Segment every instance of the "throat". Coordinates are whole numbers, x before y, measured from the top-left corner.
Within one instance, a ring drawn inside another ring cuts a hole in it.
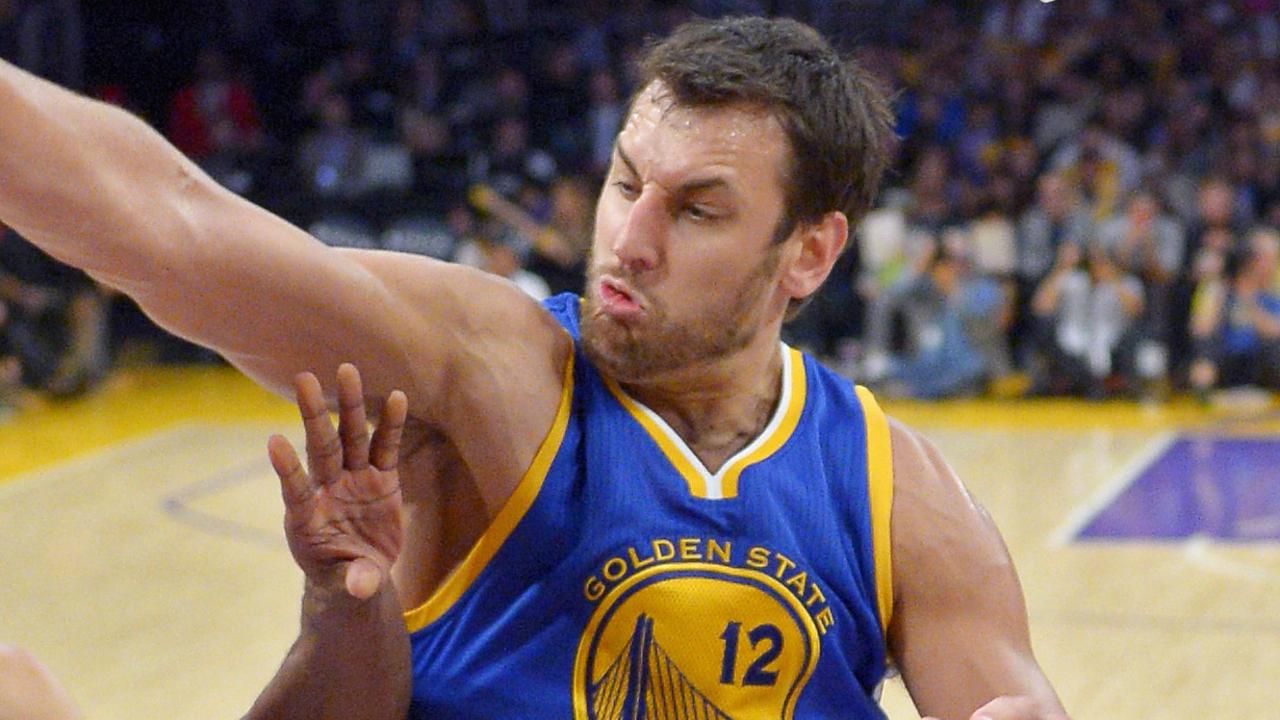
[[[732,458],[758,438],[769,424],[780,396],[779,387],[772,392],[740,399],[732,410],[718,402],[681,408],[660,406],[652,408],[680,438],[708,472],[714,475]]]
[[[773,347],[763,346],[754,358],[741,356],[718,363],[714,373],[702,373],[648,384],[613,385],[614,392],[638,415],[648,415],[666,428],[650,428],[650,432],[667,434],[699,462],[707,474],[715,476],[737,455],[755,443],[764,435],[780,410],[779,406],[787,396],[790,356],[784,345],[775,339]]]
[[[709,473],[715,474],[735,455],[750,444],[759,433],[744,433],[736,435],[727,442],[697,442],[685,441],[689,448],[699,460]]]

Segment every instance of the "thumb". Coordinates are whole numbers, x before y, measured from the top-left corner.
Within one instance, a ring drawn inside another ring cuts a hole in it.
[[[355,599],[363,601],[370,599],[378,590],[383,580],[383,573],[376,563],[368,558],[358,558],[348,564],[345,579],[346,591]]]

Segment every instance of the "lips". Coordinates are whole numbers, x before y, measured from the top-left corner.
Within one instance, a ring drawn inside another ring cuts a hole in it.
[[[630,319],[638,316],[643,312],[643,308],[632,293],[622,284],[611,279],[604,279],[599,282],[598,289],[602,310],[612,317],[619,319]]]

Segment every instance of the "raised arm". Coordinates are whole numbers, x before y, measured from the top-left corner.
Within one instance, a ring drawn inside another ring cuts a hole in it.
[[[1025,604],[1013,564],[993,521],[968,493],[934,447],[912,431],[894,422],[891,426],[895,485],[892,532],[895,607],[889,633],[890,651],[921,714],[946,720],[965,720],[981,717],[997,720],[1066,720],[1066,713],[1032,653]]]
[[[568,342],[551,319],[510,284],[474,271],[413,256],[333,250],[284,221],[223,189],[137,118],[120,109],[80,97],[0,61],[0,218],[52,255],[125,292],[166,329],[218,351],[267,386],[287,394],[293,374],[306,369],[330,379],[340,361],[357,363],[373,395],[381,396],[397,386],[411,393],[411,415],[445,429],[504,414],[529,427],[532,440],[505,443],[519,454],[538,439],[554,414]]]

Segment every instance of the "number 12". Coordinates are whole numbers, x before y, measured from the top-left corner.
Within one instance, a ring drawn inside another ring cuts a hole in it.
[[[771,686],[776,683],[778,672],[768,668],[777,658],[781,651],[783,641],[781,632],[777,626],[770,624],[761,624],[750,630],[747,635],[752,651],[763,642],[766,646],[750,665],[742,677],[741,684],[745,686]],[[742,632],[741,623],[730,621],[719,638],[725,641],[720,680],[721,684],[734,685],[740,636]]]

